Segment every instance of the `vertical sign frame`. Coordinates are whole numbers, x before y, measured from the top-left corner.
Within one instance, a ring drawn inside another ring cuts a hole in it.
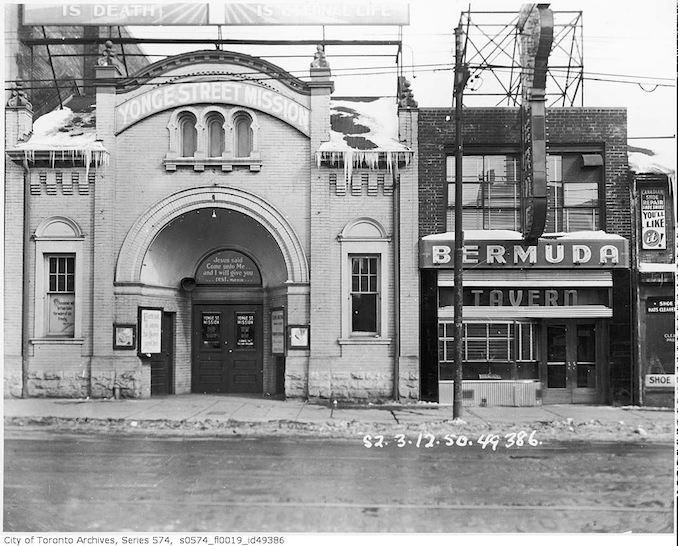
[[[284,356],[285,354],[286,341],[285,334],[285,324],[286,320],[284,307],[272,308],[270,317],[271,323],[271,354],[279,356]]]
[[[165,308],[159,307],[138,307],[138,353],[140,357],[148,357],[153,354],[161,353],[162,333],[162,315]]]

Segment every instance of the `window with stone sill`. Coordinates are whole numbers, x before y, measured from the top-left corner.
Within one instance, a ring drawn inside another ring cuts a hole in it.
[[[240,108],[227,109],[220,106],[211,105],[202,108],[192,107],[184,107],[173,112],[168,123],[169,139],[169,149],[164,162],[167,171],[174,171],[180,166],[187,166],[199,171],[211,166],[221,167],[222,171],[230,171],[235,167],[244,166],[255,172],[260,170],[262,165],[258,147],[258,134],[259,128],[256,116],[253,112]]]

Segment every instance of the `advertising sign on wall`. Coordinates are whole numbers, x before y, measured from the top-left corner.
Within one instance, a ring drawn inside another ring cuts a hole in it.
[[[23,25],[91,25],[95,26],[104,25],[203,25],[208,23],[208,3],[143,3],[121,4],[108,3],[74,4],[39,4],[24,4],[23,9]]]
[[[641,189],[641,216],[642,238],[642,249],[647,250],[657,250],[666,249],[666,219],[665,196],[663,191],[659,189]]]
[[[254,347],[254,339],[255,331],[254,322],[255,318],[253,313],[236,313],[236,344],[238,348],[250,348]]]
[[[271,311],[271,341],[272,353],[278,355],[284,355],[285,351],[285,334],[284,313],[284,309],[275,309]]]

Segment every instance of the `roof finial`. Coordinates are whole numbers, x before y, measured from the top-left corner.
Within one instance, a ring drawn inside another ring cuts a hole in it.
[[[113,48],[113,43],[111,40],[107,40],[104,45],[106,46],[103,52],[102,51],[102,56],[98,58],[97,63],[100,66],[111,66],[115,65],[116,59],[116,54]]]
[[[27,97],[27,95],[23,88],[23,84],[21,81],[17,81],[15,84],[13,89],[11,89],[11,95],[7,103],[7,107],[26,107],[32,110],[32,106],[30,102]]]
[[[313,68],[328,68],[329,66],[325,54],[324,45],[318,43],[316,53],[314,54],[314,58],[310,66]]]

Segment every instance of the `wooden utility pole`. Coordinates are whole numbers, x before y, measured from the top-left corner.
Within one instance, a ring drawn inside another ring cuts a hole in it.
[[[462,117],[463,113],[463,91],[468,79],[468,69],[463,63],[462,27],[458,26],[455,30],[455,67],[454,90],[455,112],[455,199],[454,210],[455,214],[454,237],[454,381],[453,404],[453,419],[462,418],[462,373],[463,351],[463,325],[462,321],[463,307],[463,273],[462,268],[463,246],[462,202],[463,196],[463,171],[462,167],[463,153]]]

